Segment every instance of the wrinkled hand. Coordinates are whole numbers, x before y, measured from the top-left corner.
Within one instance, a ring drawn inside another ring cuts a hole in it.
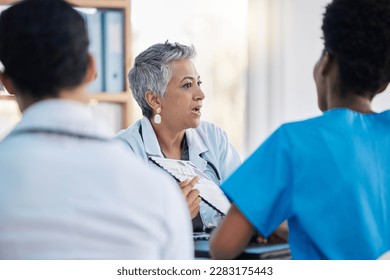
[[[187,202],[187,203],[190,213],[192,219],[195,218],[199,211],[200,207],[200,202],[201,200],[199,196],[199,190],[195,189],[194,188],[195,184],[199,181],[200,177],[196,176],[195,177],[191,179],[187,179],[179,183],[179,185]]]

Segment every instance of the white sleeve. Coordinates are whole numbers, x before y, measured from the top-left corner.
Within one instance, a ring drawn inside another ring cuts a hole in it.
[[[219,153],[220,157],[219,160],[221,176],[222,181],[226,180],[228,176],[229,176],[239,167],[241,163],[241,159],[237,151],[231,144],[228,139],[227,133],[220,129],[219,132],[219,147]]]
[[[167,223],[168,240],[163,251],[162,259],[180,259],[185,260],[194,258],[194,245],[191,219],[189,211],[183,195],[180,191],[178,186],[174,186],[176,191],[171,190],[166,202],[166,210],[165,215]],[[170,185],[166,188],[172,188],[171,184],[167,182]]]

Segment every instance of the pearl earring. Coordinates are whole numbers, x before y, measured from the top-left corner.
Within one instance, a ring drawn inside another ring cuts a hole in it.
[[[161,122],[161,115],[160,117],[161,108],[157,108],[156,111],[156,115],[154,117],[154,123],[156,124],[160,124]]]

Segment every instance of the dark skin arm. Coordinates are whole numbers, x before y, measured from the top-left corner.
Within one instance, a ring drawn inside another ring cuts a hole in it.
[[[210,239],[210,256],[214,259],[233,259],[239,256],[246,248],[250,241],[256,234],[256,230],[252,225],[234,204],[233,204],[228,213],[222,222],[213,232]],[[288,233],[287,223],[283,222],[273,234],[268,239],[258,236],[257,240],[260,242],[279,243],[287,243]]]
[[[210,239],[210,254],[213,259],[234,259],[244,251],[252,237],[255,235],[256,231],[246,218],[242,214],[235,205],[232,205],[228,213],[219,226],[214,230]]]

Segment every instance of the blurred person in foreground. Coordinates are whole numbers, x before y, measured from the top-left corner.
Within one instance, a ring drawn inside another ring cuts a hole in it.
[[[250,156],[221,187],[234,203],[226,217],[211,238],[211,255],[215,258],[233,258],[242,252],[255,232],[266,237],[284,220],[288,221],[290,250],[293,259],[376,259],[390,248],[390,110],[376,114],[371,107],[372,99],[387,87],[390,80],[390,0],[334,0],[326,7],[322,25],[324,49],[313,71],[317,90],[318,104],[323,114],[318,117],[282,125]]]
[[[60,0],[25,0],[18,3],[3,12],[0,17],[0,60],[3,65],[0,77],[3,84],[9,92],[15,95],[23,117],[20,123],[0,144],[0,259],[191,259],[193,255],[193,243],[190,237],[191,225],[185,202],[177,186],[163,175],[150,169],[128,152],[122,142],[113,141],[108,129],[94,120],[88,103],[87,86],[94,79],[95,71],[93,59],[88,53],[88,38],[85,24],[82,18],[67,2]]]
[[[127,143],[133,153],[151,166],[156,166],[150,161],[149,156],[162,157],[179,160],[189,160],[219,186],[235,169],[241,162],[239,155],[229,142],[226,133],[212,123],[201,121],[201,110],[205,96],[201,88],[201,79],[192,61],[195,55],[195,50],[193,46],[187,46],[177,43],[167,42],[153,45],[138,55],[128,76],[131,89],[134,97],[141,109],[144,117],[125,130],[119,132],[117,137]],[[200,199],[198,190],[193,188],[199,178],[195,177],[191,180],[185,180],[179,184],[187,203],[193,222],[193,231],[200,231],[217,226],[223,218],[220,214]]]

